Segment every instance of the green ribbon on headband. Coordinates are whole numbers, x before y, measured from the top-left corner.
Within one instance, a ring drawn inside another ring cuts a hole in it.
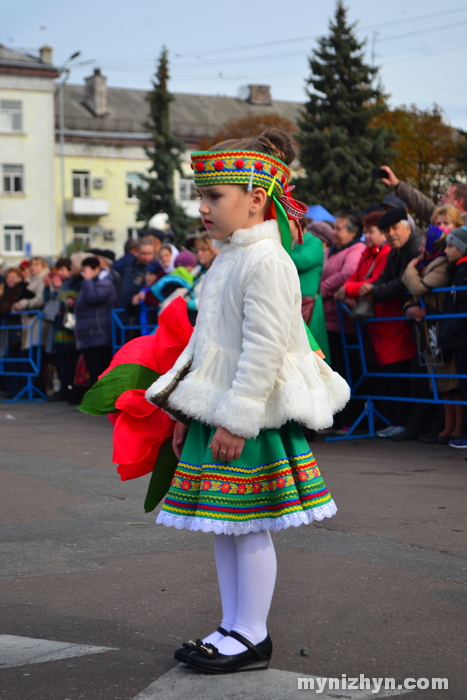
[[[273,198],[277,219],[278,225],[281,237],[282,246],[290,256],[292,249],[292,239],[289,222],[286,212],[279,199],[273,194]],[[312,352],[320,349],[319,345],[310,330],[305,321],[303,321]]]
[[[279,200],[276,195],[273,195],[273,199],[277,218],[278,225],[281,237],[282,244],[287,253],[291,254],[292,248],[292,240],[288,218],[284,208]]]

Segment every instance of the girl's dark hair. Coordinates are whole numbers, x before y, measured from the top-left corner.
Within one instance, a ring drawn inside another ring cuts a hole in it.
[[[70,272],[72,263],[70,258],[62,258],[58,259],[55,265],[55,267],[57,270],[62,267],[66,267]]]
[[[81,263],[82,267],[89,267],[94,270],[96,270],[99,266],[100,268],[100,263],[97,257],[91,256],[90,257],[86,257]]]
[[[272,127],[266,130],[256,137],[247,137],[240,139],[232,139],[221,142],[210,148],[209,151],[230,150],[236,150],[255,151],[267,154],[272,156],[278,158],[288,165],[292,163],[296,157],[296,153],[291,140],[288,134],[280,129]]]

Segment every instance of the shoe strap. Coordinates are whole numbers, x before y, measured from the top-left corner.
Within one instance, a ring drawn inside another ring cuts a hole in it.
[[[258,659],[263,659],[267,658],[267,655],[259,650],[257,645],[252,644],[251,642],[238,632],[231,630],[228,635],[230,636],[238,641],[246,647],[256,655]]]
[[[218,632],[220,633],[224,636],[229,636],[229,632],[224,628],[221,626],[220,625],[217,629]]]

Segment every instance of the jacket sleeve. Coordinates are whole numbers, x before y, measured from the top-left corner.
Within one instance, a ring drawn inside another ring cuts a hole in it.
[[[429,223],[432,215],[436,207],[435,203],[429,198],[406,182],[400,180],[395,189],[396,194],[404,200],[407,204],[420,218]]]
[[[38,280],[34,286],[35,287],[30,290],[35,293],[34,297],[29,299],[23,298],[18,302],[24,310],[41,309],[44,305],[44,296],[45,284],[42,280]]]
[[[108,277],[102,280],[95,278],[89,280],[85,279],[83,281],[81,292],[86,302],[89,306],[100,306],[106,303],[112,291],[111,286],[113,283]]]
[[[434,288],[446,286],[448,280],[447,265],[447,259],[445,264],[440,264],[427,271],[425,275],[421,276],[419,271],[414,267],[407,267],[402,276],[402,280],[410,292],[415,296],[422,296]]]
[[[224,427],[233,434],[248,438],[256,436],[259,432],[265,412],[266,402],[273,388],[284,361],[290,336],[295,298],[301,293],[297,273],[288,262],[274,257],[263,260],[253,271],[248,271],[245,281],[243,307],[244,318],[242,326],[243,342],[236,373],[232,386],[221,398],[214,414],[214,424]]]
[[[345,291],[348,297],[358,297],[358,293],[361,286],[365,283],[374,283],[382,273],[385,267],[387,260],[387,255],[378,254],[374,267],[370,276],[366,279],[357,280],[358,270],[352,276],[345,285]]]
[[[337,271],[326,278],[321,280],[321,285],[320,287],[323,299],[333,296],[336,291],[343,285],[356,270],[363,251],[362,247],[358,244],[357,244],[348,249],[345,259],[341,268]]]
[[[316,267],[323,266],[324,258],[324,252],[322,244],[319,239],[315,238],[318,245],[315,244],[313,240],[305,239],[304,243],[295,245],[291,252],[291,257],[296,267],[299,272],[307,271]]]

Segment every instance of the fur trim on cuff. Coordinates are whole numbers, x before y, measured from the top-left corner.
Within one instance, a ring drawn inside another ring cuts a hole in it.
[[[225,428],[233,434],[247,439],[256,437],[260,431],[264,421],[265,413],[265,403],[261,401],[238,395],[231,388],[222,398],[214,414],[214,424]]]

